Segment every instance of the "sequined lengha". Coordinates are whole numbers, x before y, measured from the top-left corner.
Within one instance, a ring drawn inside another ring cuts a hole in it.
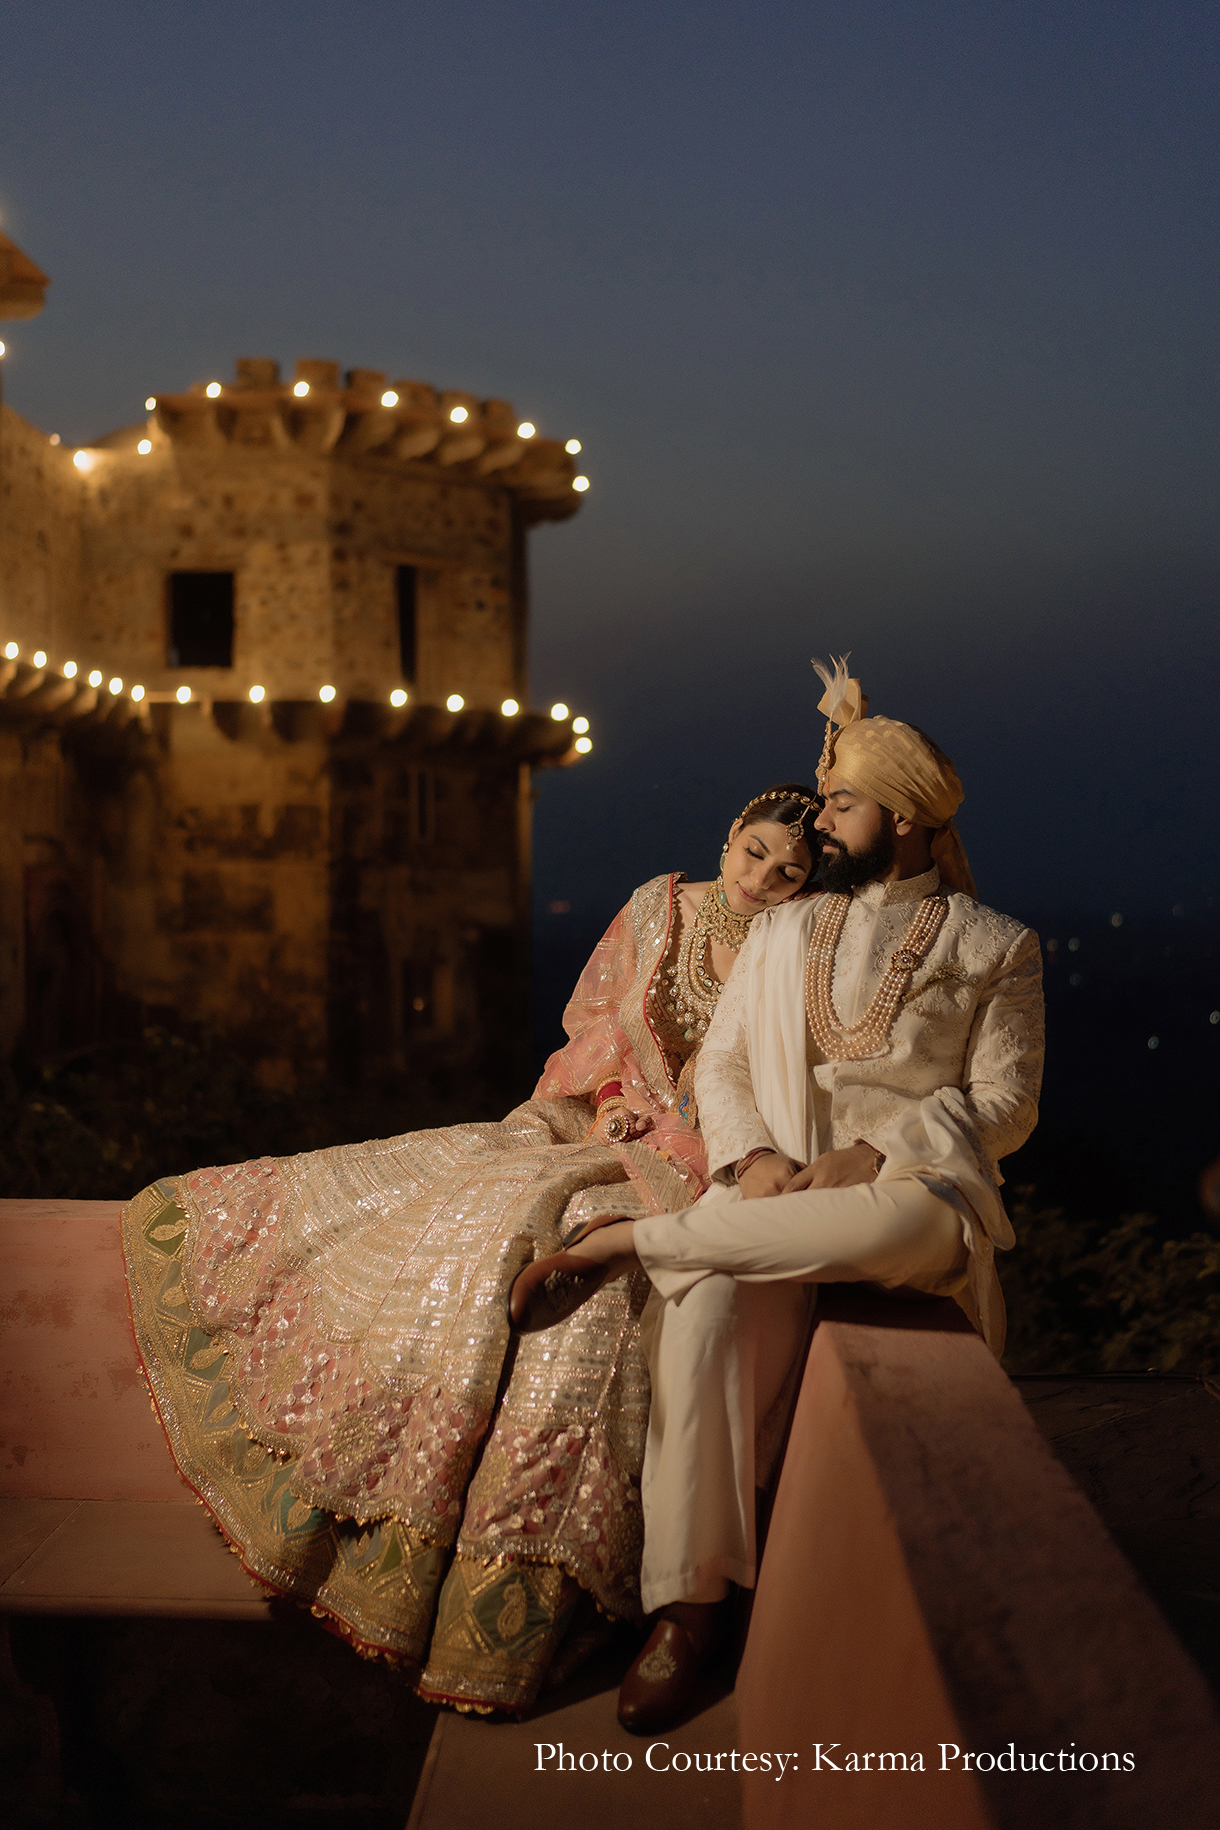
[[[688,1206],[705,1188],[703,1143],[683,1114],[682,1080],[695,1048],[658,1032],[658,984],[675,947],[674,877],[643,885],[600,943],[564,1016],[570,1042],[551,1059],[533,1098],[498,1124],[472,1124],[192,1173],[145,1191],[124,1212],[124,1239],[136,1341],[177,1465],[253,1575],[273,1591],[304,1603],[363,1652],[400,1661],[426,1696],[474,1709],[526,1710],[553,1664],[569,1657],[593,1614],[638,1619],[642,1530],[639,1485],[650,1390],[638,1332],[647,1279],[613,1282],[564,1326],[510,1346],[506,1294],[519,1267],[603,1210],[639,1217]],[[642,1139],[610,1148],[588,1138],[591,1093],[612,1074],[653,1127]]]

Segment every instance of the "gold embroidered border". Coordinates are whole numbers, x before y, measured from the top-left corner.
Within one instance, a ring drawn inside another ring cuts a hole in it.
[[[145,1190],[124,1210],[122,1228],[133,1325],[146,1380],[181,1475],[201,1500],[251,1576],[274,1593],[297,1600],[333,1620],[343,1635],[374,1654],[386,1654],[416,1666],[423,1662],[448,1552],[398,1521],[341,1522],[293,1492],[294,1457],[273,1454],[250,1437],[234,1405],[227,1375],[229,1355],[223,1345],[192,1321],[182,1283],[181,1255],[188,1223],[171,1181]]]
[[[533,1703],[573,1616],[580,1593],[579,1584],[558,1566],[468,1559],[459,1555],[451,1566],[442,1589],[427,1667],[416,1688],[423,1699],[484,1711],[493,1708],[519,1714]]]
[[[647,1017],[647,993],[667,950],[673,919],[674,885],[685,878],[682,874],[658,877],[639,887],[632,896],[631,911],[637,950],[637,974],[620,1007],[620,1021],[654,1094],[669,1108],[674,1104],[675,1091],[661,1050]]]
[[[182,1255],[188,1224],[174,1181],[162,1181],[138,1195],[121,1217],[133,1325],[144,1376],[179,1470],[249,1574],[269,1591],[302,1604],[360,1654],[424,1671],[419,1694],[464,1710],[521,1712],[532,1704],[567,1630],[583,1587],[602,1613],[611,1613],[588,1588],[589,1575],[563,1559],[457,1556],[395,1519],[341,1521],[297,1490],[296,1456],[271,1453],[248,1432],[232,1400],[226,1346],[193,1322],[182,1279]]]

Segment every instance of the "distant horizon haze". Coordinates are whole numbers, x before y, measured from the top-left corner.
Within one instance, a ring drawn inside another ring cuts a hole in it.
[[[568,900],[572,922],[602,927],[635,884],[664,869],[709,875],[735,812],[770,781],[812,778],[823,734],[809,657],[848,651],[876,710],[919,723],[955,758],[967,791],[960,824],[983,900],[1005,909],[1147,915],[1220,897],[1220,591],[1216,11],[1177,0],[1004,0],[984,10],[948,0],[808,5],[491,3],[214,6],[168,13],[141,0],[50,0],[7,21],[0,89],[0,224],[54,279],[41,318],[3,326],[5,401],[45,431],[79,443],[143,418],[145,396],[231,376],[235,356],[320,357],[507,399],[546,436],[579,438],[591,486],[574,521],[531,534],[533,703],[561,698],[592,721],[593,754],[572,771],[538,776],[537,904]]]

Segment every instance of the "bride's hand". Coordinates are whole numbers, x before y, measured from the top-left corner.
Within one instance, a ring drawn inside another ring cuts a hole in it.
[[[589,1138],[605,1145],[613,1145],[639,1138],[653,1127],[653,1118],[646,1113],[640,1113],[627,1106],[603,1106],[588,1134]],[[615,1137],[607,1135],[606,1126],[613,1119],[626,1120],[628,1124],[626,1136]]]
[[[739,1178],[739,1186],[744,1199],[766,1198],[783,1193],[789,1182],[802,1166],[790,1158],[775,1151],[768,1151],[756,1157]]]

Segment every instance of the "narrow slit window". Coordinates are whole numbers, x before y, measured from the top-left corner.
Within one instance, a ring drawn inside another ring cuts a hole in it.
[[[396,580],[401,674],[405,685],[414,686],[416,680],[417,658],[417,568],[409,565],[399,565],[396,570]]]
[[[432,771],[421,768],[414,771],[411,813],[412,827],[412,837],[419,842],[428,842],[433,839],[435,827],[435,785]]]
[[[234,574],[230,571],[182,571],[169,574],[169,621],[168,666],[178,668],[212,667],[231,668],[233,664],[234,614]]]

